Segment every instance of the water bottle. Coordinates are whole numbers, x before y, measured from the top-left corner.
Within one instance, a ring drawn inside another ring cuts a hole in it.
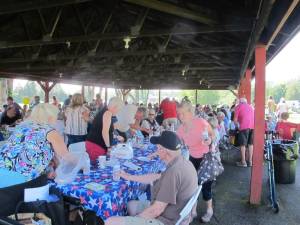
[[[206,141],[209,139],[209,135],[207,129],[205,129],[202,133],[202,138],[205,142]]]
[[[113,166],[113,180],[115,181],[119,181],[120,179],[120,175],[119,177],[118,173],[120,170],[120,165],[118,162],[117,164]]]

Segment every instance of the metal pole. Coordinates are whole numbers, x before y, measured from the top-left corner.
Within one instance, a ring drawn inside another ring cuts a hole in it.
[[[160,105],[161,99],[161,90],[159,88],[158,93],[158,102]]]
[[[85,86],[83,84],[81,88],[81,93],[84,99],[85,95]]]
[[[107,106],[108,102],[108,91],[106,87],[105,89],[105,103]]]

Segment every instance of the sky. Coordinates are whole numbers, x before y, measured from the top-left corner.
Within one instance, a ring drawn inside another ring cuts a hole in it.
[[[298,33],[272,61],[267,65],[266,70],[266,80],[275,84],[288,81],[289,80],[300,79],[300,67],[299,63],[300,55],[300,31]],[[81,86],[77,85],[62,84],[63,89],[69,94],[73,94],[77,92],[81,92]],[[14,87],[21,85],[25,85],[26,81],[22,80],[14,80]]]
[[[271,81],[275,83],[279,83],[295,79],[300,78],[300,67],[299,63],[300,55],[300,32],[298,32],[298,33],[282,50],[267,66],[266,71],[266,79],[267,81]]]

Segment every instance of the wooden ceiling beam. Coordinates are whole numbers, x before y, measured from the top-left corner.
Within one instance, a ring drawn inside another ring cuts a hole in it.
[[[280,31],[283,27],[294,10],[298,4],[299,4],[300,0],[293,0],[287,10],[284,14],[278,25],[276,27],[276,29],[275,29],[267,43],[266,48],[268,49],[270,47],[274,40],[277,36]]]
[[[234,52],[241,53],[244,51],[244,47],[232,46],[229,46],[225,47],[210,47],[204,48],[182,49],[169,49],[165,51],[162,55],[194,54],[201,53],[206,53],[204,54],[213,53],[230,53]],[[159,54],[159,50],[142,50],[138,51],[121,51],[107,52],[103,52],[97,56],[86,56],[86,58],[99,59],[99,58],[108,57],[116,57],[135,56],[139,56],[154,55]],[[56,62],[59,60],[70,60],[80,58],[80,56],[78,55],[64,56],[58,56],[54,54],[55,55],[50,55],[46,57],[29,58],[25,59],[21,58],[12,58],[0,59],[0,63],[24,62],[47,61],[52,62],[50,61],[54,61]]]
[[[16,48],[23,47],[35,46],[46,45],[53,45],[70,43],[77,42],[103,40],[115,40],[122,39],[125,37],[132,35],[128,32],[121,33],[102,33],[86,35],[74,36],[66,37],[54,38],[47,40],[43,39],[35,40],[14,42],[6,41],[0,41],[0,49]],[[249,31],[249,28],[241,26],[217,26],[219,27],[201,28],[197,29],[199,30],[183,29],[174,30],[172,29],[168,29],[152,31],[145,31],[136,36],[130,38],[142,38],[162,36],[168,36],[173,35],[171,36],[184,35],[193,35],[210,33],[229,32],[245,32]]]
[[[256,20],[253,26],[252,32],[249,39],[248,44],[243,61],[243,63],[240,72],[241,79],[244,75],[250,61],[253,55],[254,50],[261,35],[268,21],[269,16],[273,7],[275,0],[266,0],[261,2],[263,3],[261,4],[257,14]]]
[[[141,6],[159,11],[165,13],[174,15],[183,18],[188,19],[204,24],[209,25],[213,25],[218,24],[217,18],[214,16],[210,15],[210,16],[199,13],[185,8],[182,8],[173,4],[156,0],[124,0],[125,2],[138,5]]]
[[[22,3],[5,4],[1,4],[0,11],[0,15],[10,14],[28,11],[40,9],[50,8],[55,7],[76,4],[93,1],[91,0],[58,0],[44,1],[36,0],[34,1],[21,1]]]

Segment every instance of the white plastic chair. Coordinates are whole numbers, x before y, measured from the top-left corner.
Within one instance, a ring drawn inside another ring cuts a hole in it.
[[[193,208],[196,203],[202,188],[202,185],[200,185],[197,189],[193,196],[190,199],[185,206],[181,211],[180,213],[180,217],[176,224],[177,225],[181,225],[181,224],[191,213]]]
[[[85,142],[77,142],[79,143],[70,144],[68,148],[69,148],[69,151],[75,153],[86,152]]]

